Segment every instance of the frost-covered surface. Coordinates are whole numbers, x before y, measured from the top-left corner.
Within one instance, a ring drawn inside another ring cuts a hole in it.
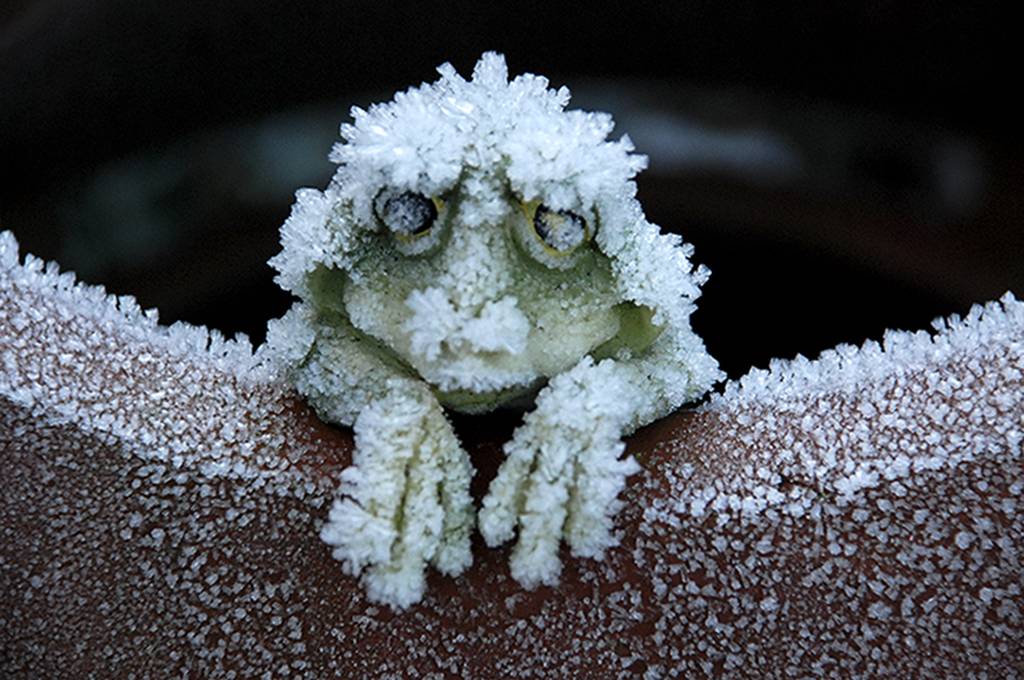
[[[634,175],[647,164],[626,137],[609,141],[613,123],[607,114],[568,110],[568,89],[549,90],[547,79],[529,73],[510,79],[503,56],[487,52],[467,80],[444,64],[439,81],[413,88],[367,110],[355,109],[330,157],[340,165],[328,188],[302,190],[282,231],[282,252],[272,259],[280,284],[300,298],[288,315],[271,327],[268,345],[289,363],[289,379],[327,421],[356,427],[356,453],[323,536],[347,572],[361,577],[373,598],[404,608],[422,596],[427,563],[455,576],[471,563],[467,531],[475,513],[468,492],[471,467],[440,407],[478,414],[534,395],[544,384],[534,411],[504,448],[507,459],[485,500],[479,528],[490,546],[516,538],[511,574],[526,587],[556,583],[561,569],[558,547],[564,539],[576,555],[599,558],[617,542],[612,522],[627,475],[638,470],[634,460],[621,459],[623,435],[701,396],[723,375],[688,323],[708,270],[690,264],[691,248],[648,221],[635,197]],[[386,414],[393,406],[400,415],[391,423]]]
[[[1024,417],[1024,304],[1008,298],[944,326],[935,337],[892,334],[886,352],[842,350],[842,360],[777,365],[769,377],[749,378],[699,412],[680,414],[639,432],[629,446],[645,468],[624,493],[622,544],[601,562],[567,559],[559,587],[525,591],[508,575],[508,551],[476,548],[474,566],[457,579],[433,576],[422,602],[398,616],[369,602],[316,537],[352,445],[348,434],[325,427],[240,349],[209,351],[202,331],[170,331],[40,267],[16,265],[12,238],[0,238],[0,571],[0,675],[7,677],[340,677],[701,677],[713,672],[734,677],[1022,677],[1024,629],[1020,612]],[[498,441],[478,453],[494,456]]]

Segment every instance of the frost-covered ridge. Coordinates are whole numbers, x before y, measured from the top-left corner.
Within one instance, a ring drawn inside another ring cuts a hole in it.
[[[251,343],[244,334],[228,340],[218,331],[179,322],[169,326],[159,326],[157,309],[142,310],[132,296],[108,294],[103,287],[77,282],[73,272],[60,272],[57,262],[46,262],[30,254],[25,255],[24,262],[19,262],[19,248],[14,235],[8,231],[0,232],[0,283],[5,286],[22,287],[45,295],[49,303],[65,309],[64,318],[73,310],[75,315],[88,316],[104,329],[113,330],[138,340],[159,344],[172,351],[212,362],[219,370],[232,372],[241,377],[253,379],[266,379],[268,374],[259,372]],[[16,326],[44,319],[41,310],[22,309],[24,316],[11,322]]]
[[[882,343],[868,342],[859,348],[847,344],[825,352],[817,359],[773,360],[768,370],[756,369],[732,383],[700,410],[713,417],[734,419],[744,427],[737,435],[746,453],[744,460],[720,460],[717,464],[733,471],[728,476],[716,472],[714,485],[690,491],[679,503],[695,516],[703,516],[713,505],[757,513],[769,507],[799,516],[810,509],[772,488],[782,481],[815,490],[823,498],[852,498],[861,490],[912,476],[914,472],[954,468],[961,462],[989,454],[995,445],[990,438],[966,439],[953,435],[959,422],[991,422],[1003,452],[1017,457],[1024,430],[1024,420],[1018,411],[1024,399],[1018,387],[1024,378],[1024,304],[1008,292],[999,301],[973,307],[965,317],[954,316],[932,322],[936,333],[888,331]],[[776,429],[782,420],[796,424],[782,430]],[[839,416],[852,408],[859,419]],[[761,491],[750,495],[751,483]],[[950,442],[943,437],[948,432],[954,436]]]
[[[55,263],[46,264],[30,254],[20,263],[17,243],[10,232],[2,232],[0,242],[0,396],[50,422],[71,424],[83,431],[114,435],[131,451],[143,458],[201,465],[210,474],[260,474],[259,469],[280,469],[288,463],[275,454],[272,440],[227,464],[227,455],[260,429],[259,414],[282,409],[287,387],[278,380],[270,362],[255,355],[246,337],[228,341],[218,332],[181,323],[159,326],[156,310],[142,311],[132,297],[110,295],[101,287],[76,282],[73,273],[61,273]]]
[[[929,385],[942,384],[945,364],[960,359],[973,363],[972,373],[980,373],[977,361],[969,356],[979,348],[1008,343],[1011,352],[1018,351],[1024,340],[1024,304],[1008,291],[999,301],[973,306],[965,317],[955,316],[933,320],[934,333],[887,330],[881,343],[871,340],[859,347],[847,344],[825,351],[814,361],[798,355],[794,360],[773,359],[767,369],[753,369],[739,380],[727,383],[722,393],[714,395],[704,408],[708,410],[737,409],[753,403],[770,401],[776,403],[790,399],[803,400],[810,393],[833,393],[854,394],[874,383],[892,379],[894,375],[926,370]],[[1008,378],[1019,378],[1012,367]]]

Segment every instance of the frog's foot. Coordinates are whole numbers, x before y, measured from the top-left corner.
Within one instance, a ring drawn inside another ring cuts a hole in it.
[[[509,562],[513,577],[527,588],[556,584],[562,567],[557,553],[561,539],[565,537],[574,555],[601,559],[606,548],[618,543],[612,531],[613,518],[622,503],[617,499],[627,476],[641,469],[633,458],[620,459],[624,446],[620,438],[630,415],[627,385],[612,360],[595,365],[588,357],[571,371],[555,378],[538,396],[536,410],[529,414],[505,448],[506,457],[483,502],[478,525],[488,545],[495,546],[511,538],[518,527],[518,540]]]
[[[334,547],[333,558],[340,560],[346,573],[362,576],[369,598],[402,609],[420,600],[425,589],[425,569],[428,562],[447,575],[457,575],[471,564],[470,537],[474,515],[468,488],[473,469],[436,400],[425,390],[395,390],[366,406],[355,421],[355,447],[352,466],[344,470],[338,497],[321,532],[321,539]]]

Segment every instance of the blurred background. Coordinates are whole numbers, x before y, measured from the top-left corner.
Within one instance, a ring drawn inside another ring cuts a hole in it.
[[[813,355],[833,345],[880,337],[884,328],[923,328],[936,316],[959,312],[1010,290],[1024,296],[1024,245],[1020,119],[1008,105],[1019,77],[999,74],[1011,65],[1000,52],[1012,25],[994,6],[962,2],[762,3],[727,2],[520,4],[440,1],[425,5],[384,2],[184,2],[180,0],[8,1],[0,5],[0,228],[12,230],[27,251],[159,310],[164,323],[181,319],[262,340],[266,319],[281,315],[290,303],[264,262],[278,250],[277,233],[298,186],[324,186],[334,169],[325,157],[352,105],[367,105],[435,76],[435,66],[449,60],[465,75],[484,49],[505,52],[513,75],[531,70],[573,90],[573,107],[610,111],[651,164],[639,178],[639,195],[650,219],[696,245],[696,258],[714,271],[693,324],[733,378],[775,356]]]

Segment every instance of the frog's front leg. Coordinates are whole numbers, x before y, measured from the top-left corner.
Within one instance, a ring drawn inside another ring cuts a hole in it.
[[[627,477],[640,469],[633,457],[621,459],[625,447],[620,437],[635,424],[638,403],[648,400],[634,368],[611,359],[596,363],[587,356],[572,370],[555,377],[538,396],[536,409],[527,415],[511,441],[505,445],[506,457],[484,500],[479,519],[480,530],[489,546],[509,540],[518,527],[518,539],[510,561],[512,576],[526,587],[556,584],[561,567],[557,552],[563,536],[577,556],[600,557],[605,549],[617,543],[612,531],[612,520],[622,502],[617,498]]]
[[[421,599],[425,585],[424,571],[428,563],[447,575],[459,575],[471,562],[469,537],[473,519],[468,487],[472,472],[469,463],[437,401],[424,386],[394,380],[385,395],[368,403],[356,419],[353,464],[343,472],[339,496],[320,535],[349,574],[361,575],[370,598],[403,608]]]
[[[425,566],[430,564],[449,576],[459,574],[471,563],[470,538],[474,516],[469,490],[472,467],[435,396],[424,382],[409,375],[385,357],[343,318],[317,315],[312,309],[299,305],[274,330],[287,338],[289,329],[315,328],[307,350],[293,371],[293,383],[326,420],[353,425],[355,444],[351,466],[343,471],[341,484],[321,535],[347,573],[361,577],[371,599],[401,608],[419,601],[425,588]]]

